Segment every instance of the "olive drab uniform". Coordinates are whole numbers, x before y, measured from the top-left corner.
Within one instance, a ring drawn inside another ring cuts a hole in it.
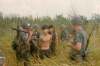
[[[56,32],[53,32],[52,37],[51,45],[50,46],[51,54],[55,55],[56,53]],[[49,34],[51,35],[50,31]]]
[[[61,32],[60,38],[61,40],[65,40],[68,41],[69,39],[69,34],[67,30],[65,30]]]
[[[37,31],[39,32],[33,32],[33,36],[32,34],[33,37],[36,36],[36,39],[32,39],[30,42],[30,52],[33,56],[34,53],[37,53],[38,47],[39,37],[41,36],[41,32]]]
[[[1,50],[0,51],[0,66],[2,66],[2,65],[5,60],[5,58]]]
[[[21,32],[20,37],[20,44],[18,48],[18,49],[21,53],[22,59],[24,59],[25,63],[24,61],[24,66],[28,66],[29,64],[29,54],[30,48],[30,44],[25,44],[25,42],[28,38],[28,34],[29,33]]]
[[[29,60],[29,52],[30,48],[29,44],[25,44],[24,40],[25,42],[28,38],[28,33],[22,32],[20,32],[18,39],[16,36],[15,38],[13,42],[12,41],[12,46],[13,48],[16,52],[17,61],[18,61],[24,60],[25,62],[24,61],[24,66],[28,66]]]
[[[21,51],[19,51],[18,46],[19,48],[20,40],[19,42],[20,39],[16,37],[15,36],[13,43],[12,41],[12,45],[13,51],[14,49],[16,53],[16,57],[17,61],[21,61],[21,57],[22,59],[21,55]]]
[[[81,62],[83,60],[82,55],[83,52],[85,51],[87,43],[87,40],[85,32],[81,29],[75,32],[75,36],[73,40],[73,43],[72,43],[74,47],[76,44],[76,42],[81,42],[82,43],[82,47],[80,51],[74,50],[76,49],[71,48],[71,51],[70,56],[72,60],[75,60]]]

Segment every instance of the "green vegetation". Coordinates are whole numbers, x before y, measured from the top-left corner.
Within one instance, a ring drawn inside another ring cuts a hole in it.
[[[45,24],[50,25],[48,24],[52,24],[55,26],[55,30],[59,35],[60,31],[60,28],[58,27],[62,24],[64,24],[68,27],[66,29],[68,30],[71,35],[72,33],[72,26],[70,22],[70,19],[65,18],[61,15],[57,15],[56,18],[52,19],[48,16],[41,18],[34,18],[33,20],[32,16],[26,17],[21,17],[18,15],[7,15],[3,17],[3,15],[4,14],[0,13],[0,37],[2,41],[0,43],[0,48],[3,52],[6,58],[6,66],[16,66],[16,61],[15,52],[12,50],[11,45],[12,42],[15,35],[16,35],[16,31],[11,30],[9,27],[17,27],[17,25],[19,22],[21,26],[22,22],[28,21],[29,22],[33,25],[35,24],[39,24],[40,26],[40,27]],[[93,31],[90,42],[89,47],[90,51],[91,51],[88,57],[88,58],[87,62],[85,62],[82,64],[77,64],[69,59],[69,49],[71,48],[67,47],[67,46],[65,42],[61,42],[60,45],[58,45],[57,55],[56,56],[52,56],[52,58],[50,59],[47,58],[42,61],[38,59],[39,58],[35,55],[33,55],[35,56],[30,58],[31,64],[33,66],[100,66],[99,63],[100,65],[100,51],[99,53],[100,49],[100,44],[99,46],[100,42],[99,43],[100,39],[99,37],[100,37],[99,33],[100,29],[100,27],[96,32],[95,34],[95,31]],[[86,31],[87,35],[88,37],[88,35],[91,31],[92,29],[93,23],[89,23],[89,26]],[[21,62],[19,65],[19,66],[23,66]]]

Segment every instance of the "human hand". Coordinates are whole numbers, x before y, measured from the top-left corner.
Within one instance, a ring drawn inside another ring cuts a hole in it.
[[[29,41],[25,41],[25,44],[29,44]]]
[[[70,41],[69,43],[68,41],[67,46],[71,47],[71,45],[72,45]]]

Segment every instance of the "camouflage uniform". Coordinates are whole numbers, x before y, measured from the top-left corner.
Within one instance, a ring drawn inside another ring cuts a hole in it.
[[[69,34],[67,30],[66,29],[65,31],[66,27],[63,23],[60,27],[60,28],[64,28],[64,31],[61,32],[60,37],[61,40],[64,40],[68,41],[69,38]]]
[[[20,36],[20,40],[21,38],[20,42],[21,41],[19,46],[18,49],[20,50],[17,50],[21,52],[22,59],[24,59],[25,60],[24,65],[24,66],[28,66],[29,62],[29,57],[30,45],[29,44],[25,44],[24,40],[25,42],[28,38],[28,34],[23,32],[22,33]]]
[[[51,45],[50,46],[51,54],[55,55],[56,53],[56,32],[53,32],[52,37]],[[51,35],[50,31],[49,34]]]
[[[35,51],[37,54],[38,46],[39,38],[41,34],[41,32],[37,31],[39,32],[34,32],[33,35],[34,36],[38,37],[36,39],[32,39],[30,42],[30,51],[32,55],[33,55]]]
[[[33,33],[33,37],[36,36],[36,38],[31,40],[30,43],[30,52],[33,56],[34,52],[37,53],[38,49],[38,45],[40,35],[41,37],[41,32],[37,31],[34,31]],[[34,29],[39,29],[39,27],[36,23],[34,26]]]
[[[60,39],[62,40],[66,40],[67,42],[69,38],[69,34],[68,31],[64,30],[65,31],[61,32]]]
[[[5,60],[5,58],[1,50],[0,51],[0,66],[2,66],[2,65]]]
[[[12,41],[12,46],[13,48],[16,52],[16,56],[18,61],[24,60],[24,66],[28,66],[29,64],[29,54],[30,48],[30,44],[25,44],[25,42],[28,38],[28,33],[26,32],[19,32],[19,36],[17,38],[16,36],[13,42]],[[29,23],[23,23],[22,26],[23,27],[19,30],[24,30],[22,29],[27,28],[31,27]]]
[[[75,32],[75,37],[74,37],[72,45],[75,46],[76,44],[76,42],[81,42],[82,44],[81,50],[80,51],[74,50],[76,49],[71,48],[70,58],[73,60],[75,60],[79,62],[82,62],[83,60],[82,53],[85,51],[87,43],[86,33],[81,29],[79,29],[79,30]],[[76,24],[77,25],[81,25],[82,23],[80,18],[78,17],[76,17],[72,19],[72,24],[75,25]]]

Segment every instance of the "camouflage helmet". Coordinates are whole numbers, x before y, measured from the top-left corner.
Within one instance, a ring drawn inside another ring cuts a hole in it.
[[[65,29],[67,27],[63,24],[61,24],[60,29],[63,28]]]
[[[30,23],[26,22],[22,24],[22,28],[25,29],[30,28],[31,27]]]
[[[71,21],[72,24],[75,25],[82,25],[82,21],[83,22],[81,18],[79,17],[74,17]]]
[[[37,28],[39,28],[39,26],[40,25],[36,24],[34,25],[34,29]]]

